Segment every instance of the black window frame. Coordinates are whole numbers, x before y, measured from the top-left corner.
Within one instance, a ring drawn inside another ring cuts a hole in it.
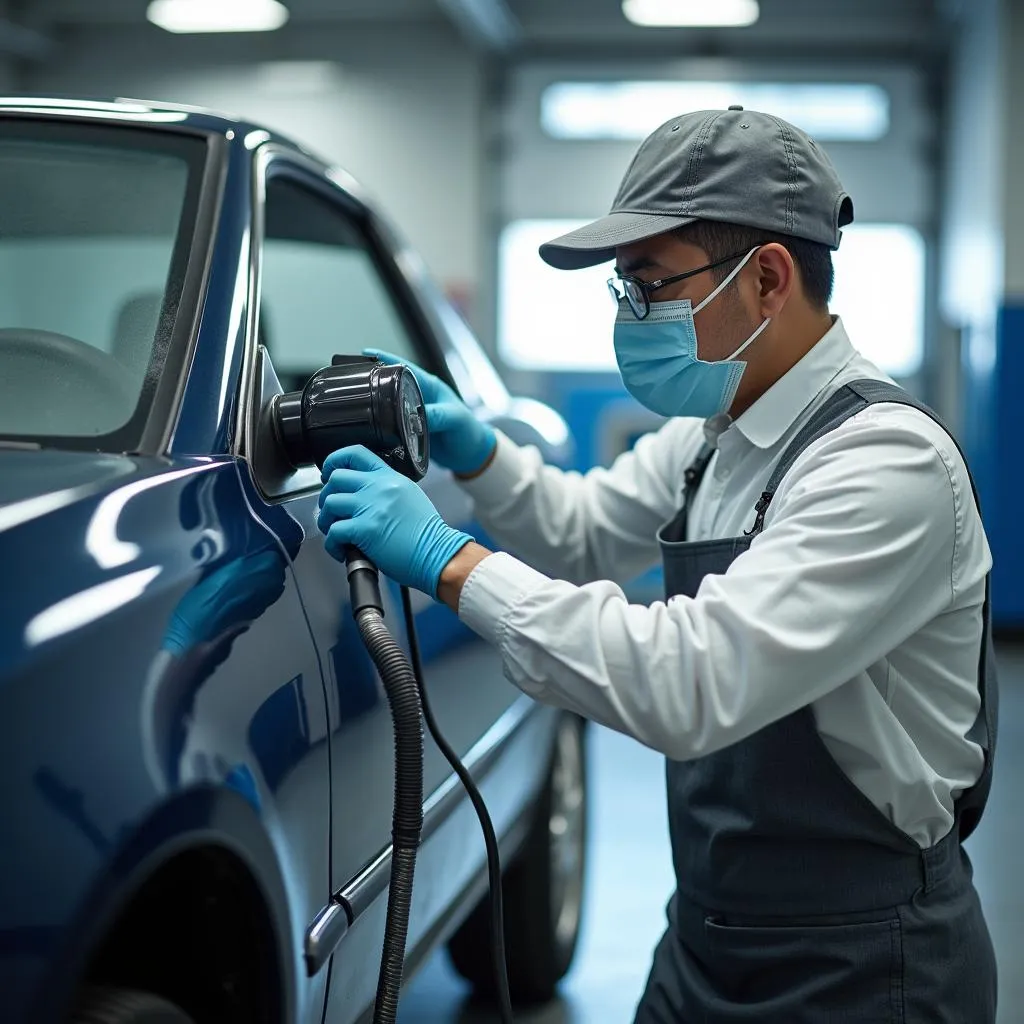
[[[448,370],[442,352],[436,344],[432,333],[396,264],[396,254],[383,246],[375,229],[371,210],[327,179],[322,169],[319,174],[286,153],[271,159],[267,166],[266,186],[275,180],[284,180],[330,208],[340,218],[345,220],[362,241],[389,299],[415,350],[417,363],[430,372],[448,378]],[[264,245],[266,238],[266,207],[269,188],[262,196],[264,207],[261,218],[260,247]]]
[[[261,310],[259,306],[264,269],[262,256],[266,233],[267,187],[273,179],[284,179],[326,205],[341,218],[346,219],[365,242],[373,264],[416,351],[419,365],[454,386],[443,350],[411,287],[397,263],[398,255],[381,237],[376,228],[373,210],[330,178],[331,168],[278,142],[269,142],[261,146],[254,162],[254,245],[259,249],[251,272],[257,276],[250,294],[257,297],[256,307],[249,315],[243,386],[247,398],[240,404],[233,451],[247,462],[254,483],[266,502],[276,504],[288,501],[320,487],[320,476],[317,470],[297,470],[292,481],[286,488],[272,495],[265,492],[254,463],[256,437],[260,427],[262,383],[258,371],[258,353]]]

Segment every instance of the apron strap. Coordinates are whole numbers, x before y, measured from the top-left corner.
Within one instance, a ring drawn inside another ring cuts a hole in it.
[[[700,450],[694,461],[684,473],[685,493],[685,501],[688,503],[691,496],[695,494],[701,483],[715,450],[711,445],[705,443]]]
[[[671,536],[680,540],[686,540],[688,535],[688,518],[692,500],[699,489],[715,450],[710,444],[705,443],[700,450],[692,464],[684,471],[684,488],[681,508],[670,524]]]
[[[784,452],[755,508],[756,516],[754,526],[747,534],[755,536],[763,530],[765,514],[783,478],[806,448],[854,415],[870,405],[884,403],[904,405],[917,409],[937,423],[950,437],[967,466],[973,496],[980,514],[981,506],[976,485],[959,442],[937,414],[897,385],[876,379],[854,380],[838,389],[807,421]],[[980,705],[977,717],[966,737],[980,746],[985,755],[985,764],[977,782],[957,798],[955,811],[961,840],[971,834],[981,817],[991,786],[998,717],[998,691],[995,679],[990,606],[990,576],[986,576],[982,616],[983,633],[979,658],[978,679]],[[987,685],[991,676],[993,686]]]

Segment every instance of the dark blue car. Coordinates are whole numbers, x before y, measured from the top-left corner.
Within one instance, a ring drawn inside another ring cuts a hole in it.
[[[565,424],[547,406],[511,397],[457,314],[347,175],[257,126],[167,105],[32,98],[0,100],[0,823],[0,1021],[344,1023],[367,1019],[376,986],[389,876],[393,765],[391,722],[383,690],[352,620],[345,569],[327,555],[315,524],[319,478],[316,467],[283,470],[265,412],[273,395],[297,388],[334,356],[374,346],[406,355],[454,384],[468,402],[520,442],[536,444],[555,462],[568,456]],[[581,898],[584,818],[583,732],[579,720],[532,703],[503,680],[499,661],[444,608],[421,596],[416,610],[429,694],[440,725],[479,783],[502,841],[511,983],[523,997],[544,998],[567,969],[575,943]],[[457,968],[485,992],[490,984],[483,844],[472,808],[446,763],[427,742],[425,821],[408,945],[408,971],[446,940]],[[422,484],[449,523],[467,526],[470,506],[448,473],[434,469]],[[406,644],[397,588],[387,588],[386,621]]]

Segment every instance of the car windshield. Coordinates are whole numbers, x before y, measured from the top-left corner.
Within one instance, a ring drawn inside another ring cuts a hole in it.
[[[172,132],[11,120],[0,121],[0,435],[51,444],[133,451],[141,435],[173,333],[194,225],[206,145],[200,138]]]

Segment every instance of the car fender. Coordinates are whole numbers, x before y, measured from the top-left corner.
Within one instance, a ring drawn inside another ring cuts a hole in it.
[[[214,846],[230,851],[249,871],[263,899],[275,939],[275,951],[285,996],[287,1023],[296,1019],[296,981],[300,965],[296,957],[288,955],[290,925],[286,884],[274,847],[255,809],[243,795],[227,786],[201,785],[180,793],[145,818],[105,866],[78,907],[56,950],[48,981],[39,994],[30,1019],[41,1022],[67,1019],[71,1002],[91,957],[142,887],[162,867],[185,851]]]

